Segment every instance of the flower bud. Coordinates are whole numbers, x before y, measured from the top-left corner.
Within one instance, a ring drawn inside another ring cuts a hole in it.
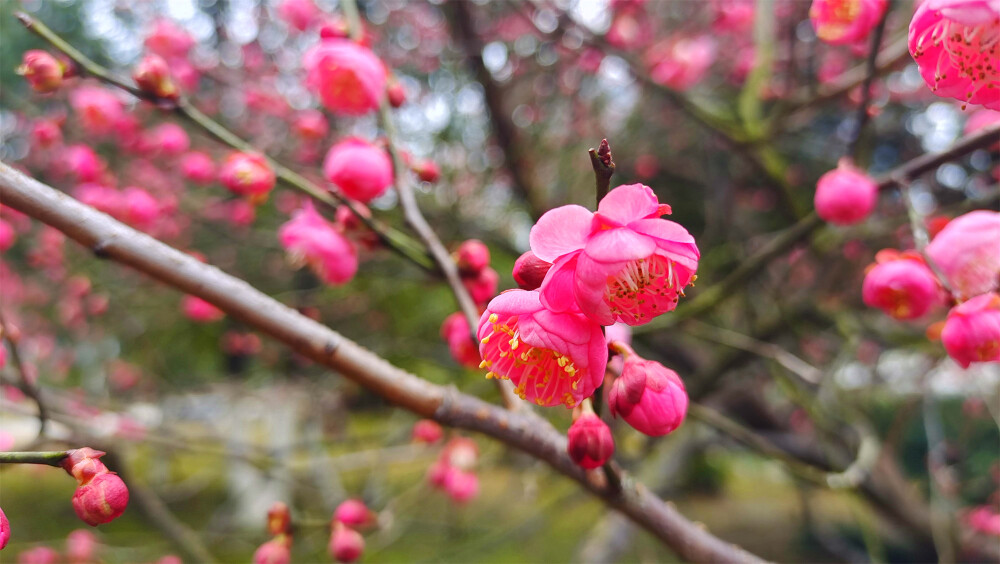
[[[296,115],[292,123],[292,130],[301,138],[306,141],[319,141],[326,137],[329,132],[329,124],[323,113],[317,110],[303,110]]]
[[[236,152],[229,155],[222,165],[219,174],[219,179],[222,184],[231,191],[239,195],[261,197],[266,195],[275,186],[276,178],[265,158],[260,155]]]
[[[18,554],[18,564],[59,564],[61,558],[57,550],[47,546],[39,546],[26,550]]]
[[[274,536],[282,534],[290,534],[291,530],[291,516],[289,508],[285,503],[279,501],[274,503],[268,511],[267,516],[267,527],[268,533]]]
[[[93,533],[84,529],[78,529],[69,533],[66,540],[66,560],[71,564],[85,564],[96,561],[95,554],[97,546],[97,539]]]
[[[574,421],[568,431],[567,452],[575,463],[585,469],[593,469],[602,466],[612,455],[614,451],[614,443],[610,429],[595,413],[585,413]]]
[[[479,451],[475,442],[471,439],[464,437],[455,437],[448,442],[441,455],[441,460],[445,461],[448,466],[457,468],[463,470],[468,470],[474,467],[478,460]]]
[[[440,489],[444,489],[448,476],[452,469],[445,460],[439,460],[429,467],[426,479],[431,486]]]
[[[491,300],[497,293],[499,281],[499,275],[492,267],[485,267],[474,275],[469,277],[463,277],[462,282],[476,304],[481,306]]]
[[[315,21],[322,12],[313,4],[312,0],[285,0],[279,4],[277,9],[279,17],[296,30],[303,31],[309,28],[313,21]]]
[[[951,309],[941,333],[941,340],[949,356],[964,368],[968,368],[972,362],[1000,362],[1000,295],[992,292],[971,299]]]
[[[364,550],[365,544],[364,539],[361,534],[354,530],[339,522],[335,522],[333,528],[329,546],[329,551],[331,555],[337,562],[346,563],[352,563],[359,559]]]
[[[455,312],[447,317],[442,324],[440,332],[442,337],[448,345],[453,358],[457,363],[468,368],[477,368],[482,360],[478,348],[478,343],[472,340],[469,324],[462,312]]]
[[[415,164],[412,168],[420,180],[431,183],[437,182],[440,178],[440,169],[435,161],[429,159],[425,159]]]
[[[515,281],[521,289],[531,291],[539,288],[552,264],[537,257],[533,252],[529,250],[520,256],[515,262],[513,269],[513,277]]]
[[[196,296],[191,295],[187,295],[182,298],[181,306],[184,315],[193,321],[200,323],[207,323],[217,321],[224,317],[224,312],[208,302]]]
[[[0,510],[0,551],[8,544],[11,535],[11,531],[9,521],[1,507]]]
[[[475,275],[490,264],[490,253],[488,248],[482,241],[475,239],[463,241],[455,253],[455,259],[460,272],[464,275]]]
[[[78,487],[72,500],[73,507],[78,517],[89,525],[94,526],[112,521],[120,516],[125,510],[129,500],[129,491],[121,478],[114,473],[106,471],[95,476],[88,482]]]
[[[22,63],[16,70],[17,74],[24,76],[33,90],[42,93],[52,92],[60,87],[64,76],[65,68],[63,64],[48,52],[41,50],[29,50],[24,53]]]
[[[290,549],[291,537],[286,535],[280,535],[264,543],[256,550],[253,556],[253,564],[289,564],[291,561],[291,554]]]
[[[845,159],[840,162],[837,168],[825,174],[818,180],[814,201],[817,214],[825,221],[838,225],[849,225],[861,222],[873,211],[877,202],[878,186],[872,179]]]
[[[474,473],[461,470],[457,468],[451,468],[446,475],[444,486],[445,491],[450,498],[457,503],[465,503],[477,497],[479,493],[479,482],[478,477]]]
[[[412,438],[413,442],[432,444],[440,441],[443,436],[443,432],[441,426],[433,420],[426,419],[422,419],[415,424],[412,433]]]
[[[132,77],[139,89],[160,98],[174,100],[179,97],[179,91],[173,81],[168,65],[164,59],[158,55],[152,54],[145,56],[133,70]]]
[[[333,520],[352,527],[365,527],[372,524],[374,520],[372,513],[363,502],[357,499],[348,499],[341,503],[336,509],[333,516]]]
[[[862,296],[865,304],[870,307],[879,308],[892,317],[902,320],[915,319],[921,317],[942,300],[941,289],[935,275],[927,266],[919,254],[909,252],[901,254],[895,251],[882,251],[876,257],[877,263],[868,270],[862,288]]]
[[[382,195],[393,182],[393,165],[385,150],[359,138],[349,138],[334,145],[326,155],[323,166],[324,174],[329,181],[334,184],[349,198],[366,203]]]
[[[680,426],[686,415],[688,404],[688,398],[683,383],[675,372],[654,361],[646,360],[625,348],[627,352],[621,375],[612,385],[609,395],[609,409],[614,416],[620,416],[635,429],[649,436],[662,436],[670,433]]]
[[[196,151],[192,151],[183,156],[180,163],[181,171],[182,175],[189,181],[200,184],[209,184],[215,180],[215,166],[213,160],[208,154]]]
[[[403,85],[393,77],[390,77],[387,84],[387,90],[386,92],[389,103],[394,108],[400,108],[406,101],[406,91]]]
[[[89,482],[97,475],[109,472],[106,466],[99,459],[107,453],[95,450],[89,447],[84,447],[67,451],[68,455],[61,463],[61,466],[78,481],[78,484],[83,485]]]

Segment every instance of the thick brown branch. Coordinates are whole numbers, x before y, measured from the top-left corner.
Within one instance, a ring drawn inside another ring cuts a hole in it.
[[[480,432],[537,457],[577,482],[659,538],[686,560],[711,562],[760,562],[759,558],[719,539],[687,519],[640,484],[627,484],[620,493],[610,489],[604,481],[597,481],[574,464],[566,453],[565,438],[541,417],[526,410],[514,413],[452,389],[430,383],[398,368],[328,328],[292,310],[236,278],[130,228],[52,188],[0,163],[0,199],[6,205],[53,227],[90,249],[99,245],[108,258],[127,265],[177,289],[201,297],[250,326],[282,342],[299,353],[338,372],[389,401],[422,416],[431,417],[447,425]]]

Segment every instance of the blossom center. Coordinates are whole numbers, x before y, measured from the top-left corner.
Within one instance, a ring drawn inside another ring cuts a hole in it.
[[[572,408],[577,402],[573,394],[586,371],[577,368],[571,358],[554,350],[529,345],[521,340],[517,316],[511,316],[502,321],[494,312],[487,318],[492,327],[490,333],[481,339],[483,360],[479,367],[490,369],[486,378],[510,379],[516,385],[515,392],[520,398],[545,406],[564,404]]]
[[[915,58],[919,58],[926,54],[926,49],[930,47],[940,48],[934,76],[936,90],[942,80],[947,80],[952,69],[958,73],[957,77],[971,81],[971,86],[965,91],[965,99],[969,100],[982,88],[995,89],[1000,87],[1000,69],[997,64],[1000,59],[1000,17],[988,23],[972,26],[942,18],[938,23],[930,27],[921,34],[916,43]]]
[[[661,255],[653,255],[647,258],[630,261],[617,275],[608,277],[604,299],[614,317],[628,324],[633,325],[646,322],[650,319],[675,308],[681,283],[673,262]]]

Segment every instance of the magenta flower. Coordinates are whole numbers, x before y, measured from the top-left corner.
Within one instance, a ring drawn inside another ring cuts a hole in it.
[[[633,325],[640,325],[675,308],[684,287],[693,282],[700,254],[693,237],[680,224],[659,217],[670,212],[670,207],[659,203],[653,191],[648,186],[633,184],[615,188],[602,200],[596,213],[575,205],[564,206],[545,212],[530,232],[530,247],[538,259],[554,263],[540,288],[542,304],[559,313],[578,309],[601,325],[610,325],[618,321]]]
[[[882,309],[886,314],[897,319],[906,320],[919,318],[942,301],[941,287],[934,274],[924,262],[920,255],[911,251],[900,253],[894,250],[882,250],[876,256],[877,263],[867,273],[862,286],[862,296],[865,304],[871,307]]]
[[[373,514],[361,500],[355,499],[348,499],[341,503],[334,512],[333,519],[349,526],[358,528],[367,526],[372,524],[374,520]]]
[[[279,17],[285,21],[292,27],[300,31],[306,30],[322,13],[311,0],[284,0],[277,8]]]
[[[15,71],[26,79],[33,90],[42,93],[48,93],[57,90],[62,84],[65,70],[64,65],[48,52],[41,50],[29,50],[24,53],[22,64]]]
[[[849,225],[861,222],[870,215],[876,206],[878,194],[878,186],[869,176],[845,159],[840,161],[837,168],[824,174],[818,181],[814,198],[814,205],[817,213],[823,220],[836,225]]]
[[[810,19],[817,36],[826,43],[837,45],[842,45],[856,43],[864,40],[880,21],[888,5],[887,0],[813,0],[809,13]]]
[[[304,55],[303,66],[307,72],[306,85],[311,91],[319,96],[324,106],[332,112],[344,115],[364,115],[378,108],[385,96],[387,77],[387,72],[382,62],[372,51],[349,40],[332,39],[323,41]]]
[[[323,166],[324,173],[327,179],[338,187],[348,197],[363,203],[367,203],[383,194],[393,182],[393,164],[385,150],[359,138],[348,138],[334,145],[326,155]]]
[[[480,488],[478,478],[476,474],[453,467],[446,472],[444,479],[444,489],[448,496],[455,502],[461,504],[468,502],[478,496]]]
[[[934,238],[926,248],[927,254],[942,272],[954,290],[964,298],[973,297],[996,289],[1000,278],[1000,212],[985,210],[976,210],[958,217],[948,223]]]
[[[159,19],[153,24],[144,41],[145,46],[151,51],[167,59],[187,57],[188,51],[196,44],[194,38],[186,31],[169,19]]]
[[[182,299],[181,305],[184,315],[194,322],[203,323],[208,323],[217,321],[223,318],[225,313],[214,305],[196,296],[190,295],[185,295]]]
[[[181,171],[182,175],[187,179],[198,184],[208,184],[214,181],[216,176],[215,165],[211,157],[204,152],[192,151],[183,156],[180,163]]]
[[[608,398],[609,411],[616,417],[621,416],[630,426],[649,436],[660,436],[669,434],[681,425],[686,415],[689,400],[684,385],[677,373],[654,361],[643,359],[626,347],[619,347],[626,355],[621,375],[611,387]]]
[[[688,90],[700,82],[707,74],[716,58],[717,50],[716,41],[707,34],[696,37],[688,38],[672,38],[653,46],[646,55],[646,61],[649,68],[650,76],[654,81],[671,89],[683,92]]]
[[[0,510],[0,551],[8,544],[11,534],[9,521],[1,507]]]
[[[357,561],[364,552],[365,542],[361,534],[340,522],[334,522],[330,541],[328,547],[329,552],[332,558],[338,562],[343,563],[351,563]]]
[[[607,347],[599,325],[578,312],[554,312],[543,306],[538,293],[521,290],[510,290],[499,295],[490,302],[481,319],[477,334],[480,340],[481,367],[490,369],[488,376],[509,379],[516,385],[515,391],[523,399],[545,406],[564,405],[574,407],[593,393],[603,380],[607,357]]]
[[[980,104],[990,109],[1000,110],[1000,48],[1000,4],[993,0],[927,0],[918,4],[910,24],[908,45],[910,53],[916,62],[923,78],[933,92],[939,96],[956,99],[964,103]]]
[[[968,368],[972,362],[1000,362],[1000,296],[996,292],[979,295],[951,309],[941,333],[941,340],[949,356],[964,368]]]
[[[965,516],[965,523],[973,530],[982,533],[1000,537],[1000,513],[998,513],[991,507],[987,505],[983,505],[975,508]]]
[[[121,101],[115,93],[107,89],[96,86],[81,86],[70,92],[69,97],[70,104],[78,116],[85,130],[92,135],[101,135],[113,132],[119,123],[126,115]]]
[[[592,469],[600,467],[614,454],[614,441],[609,427],[596,414],[592,412],[583,414],[573,422],[567,433],[567,452],[572,460],[579,466],[586,469]]]
[[[292,258],[293,262],[308,264],[318,277],[326,283],[333,285],[345,284],[353,278],[358,268],[358,261],[355,248],[335,227],[318,213],[310,202],[306,202],[305,206],[293,214],[292,219],[281,226],[278,232],[279,241]]]
[[[233,193],[254,198],[265,198],[275,184],[276,180],[275,174],[266,160],[262,155],[238,152],[233,152],[224,161],[219,171],[219,181]]]
[[[252,559],[253,564],[290,564],[291,560],[290,543],[291,545],[291,537],[283,534],[277,536],[261,545],[255,552]]]
[[[71,564],[85,564],[97,561],[96,557],[96,550],[98,545],[98,541],[95,535],[90,531],[83,529],[78,529],[69,533],[66,540],[66,560]]]

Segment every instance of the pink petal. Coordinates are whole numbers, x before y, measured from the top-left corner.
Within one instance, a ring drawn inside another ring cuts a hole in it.
[[[559,312],[578,309],[573,293],[574,282],[577,259],[580,253],[576,253],[559,258],[546,275],[539,290],[542,304],[550,310]]]
[[[615,321],[608,305],[604,298],[607,286],[607,277],[616,275],[622,268],[625,262],[611,263],[603,263],[592,260],[586,254],[582,254],[578,261],[576,271],[576,282],[574,294],[578,305],[584,314],[601,325],[612,325]]]
[[[592,235],[586,245],[584,253],[591,258],[604,263],[628,261],[648,257],[656,248],[656,244],[652,238],[639,234],[628,228],[618,228],[599,232]]]
[[[531,249],[537,257],[549,262],[554,262],[558,257],[583,248],[586,244],[587,238],[590,233],[593,213],[581,206],[573,205],[567,205],[547,211],[531,229],[529,238]]]
[[[643,219],[629,223],[629,228],[639,233],[647,235],[659,239],[681,243],[694,243],[695,239],[684,227],[677,223],[666,219],[653,218],[651,219]]]
[[[633,184],[620,186],[610,191],[598,206],[598,213],[602,216],[622,225],[626,225],[636,220],[648,217],[658,211],[658,199],[650,187],[640,184]]]

